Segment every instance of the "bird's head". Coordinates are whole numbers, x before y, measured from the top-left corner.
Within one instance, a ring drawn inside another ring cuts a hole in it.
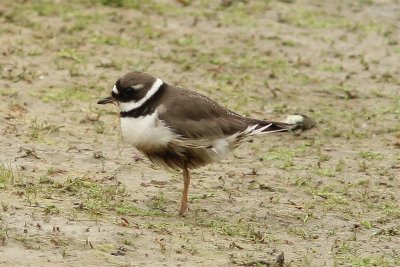
[[[139,107],[157,91],[164,82],[160,79],[156,78],[149,74],[141,72],[130,72],[117,79],[114,85],[111,92],[111,96],[102,99],[97,102],[99,104],[117,103],[120,107],[122,111],[128,111],[133,109]]]

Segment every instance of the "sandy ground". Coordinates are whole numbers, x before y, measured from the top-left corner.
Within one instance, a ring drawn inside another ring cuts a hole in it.
[[[0,266],[262,266],[270,264],[277,266],[400,266],[400,119],[400,44],[400,6],[397,0],[286,1],[93,1],[19,1],[2,0],[0,8]],[[182,184],[181,175],[155,167],[138,152],[121,141],[117,107],[96,105],[96,100],[108,95],[115,80],[121,75],[130,70],[144,70],[165,80],[205,94],[233,110],[250,116],[280,120],[297,112],[308,114],[317,121],[318,127],[303,133],[270,135],[249,140],[226,160],[194,171],[190,192],[190,213],[184,218],[177,216]]]

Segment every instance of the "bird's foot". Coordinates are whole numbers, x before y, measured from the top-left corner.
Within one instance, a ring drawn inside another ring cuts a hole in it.
[[[187,203],[186,205],[182,205],[180,208],[179,214],[180,216],[184,216],[188,213],[189,209]]]

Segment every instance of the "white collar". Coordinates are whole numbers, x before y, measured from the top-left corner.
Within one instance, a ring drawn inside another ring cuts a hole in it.
[[[143,98],[138,101],[133,100],[129,102],[119,102],[119,105],[122,112],[128,112],[132,110],[140,107],[156,93],[159,89],[163,83],[163,82],[161,79],[157,78],[150,89]]]

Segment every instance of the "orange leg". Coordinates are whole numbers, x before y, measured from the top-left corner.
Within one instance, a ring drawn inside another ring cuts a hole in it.
[[[190,182],[190,173],[185,163],[183,170],[184,186],[183,193],[182,195],[180,208],[179,215],[184,215],[188,210],[188,203],[187,205],[188,197],[188,190]]]

